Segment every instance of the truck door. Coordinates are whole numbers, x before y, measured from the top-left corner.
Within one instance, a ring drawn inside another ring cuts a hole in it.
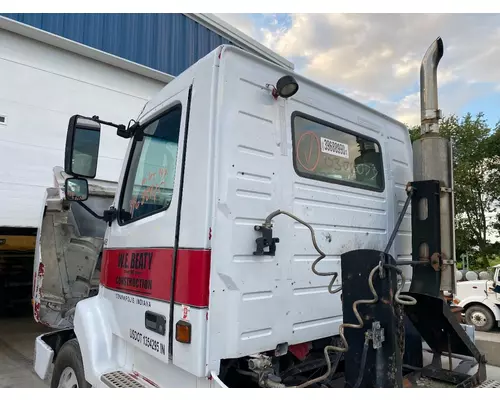
[[[494,271],[493,281],[494,281],[492,286],[497,288],[497,289],[494,293],[496,303],[499,304],[500,304],[500,294],[498,290],[500,286],[500,279],[499,275],[500,267],[496,267]]]
[[[115,319],[115,334],[132,344],[136,349],[168,363],[171,306],[174,290],[173,280],[180,225],[179,215],[184,163],[184,145],[187,134],[191,89],[187,88],[162,103],[160,111],[155,111],[144,121],[132,140],[116,201],[117,217],[106,234],[101,275],[102,295],[110,301]],[[135,369],[146,372],[152,365],[146,356],[134,357]]]

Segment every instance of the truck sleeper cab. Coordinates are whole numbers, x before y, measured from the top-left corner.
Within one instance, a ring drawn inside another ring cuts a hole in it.
[[[127,132],[133,132],[112,208],[105,218],[109,224],[105,235],[98,295],[77,302],[73,327],[37,338],[35,369],[42,379],[55,359],[52,386],[157,387],[243,387],[304,384],[314,371],[300,373],[314,360],[325,370],[323,348],[335,341],[342,318],[340,283],[340,254],[357,248],[384,249],[406,198],[405,185],[412,180],[412,159],[409,135],[405,126],[371,109],[304,78],[282,68],[232,46],[221,46],[174,79],[148,104]],[[97,128],[69,127],[65,171],[74,175],[69,194],[84,199],[85,185],[81,178],[95,176]],[[317,256],[308,228],[282,214],[273,220],[273,237],[280,239],[262,252],[257,245],[263,234],[256,229],[275,210],[287,211],[313,226],[318,246],[327,256],[317,265],[317,275],[310,268]],[[411,259],[410,219],[405,217],[391,251],[396,259]],[[298,91],[288,99],[277,83],[283,77],[298,84]],[[247,365],[274,371],[264,385]],[[410,268],[405,268],[406,278],[412,277]],[[75,363],[68,354],[79,354]]]

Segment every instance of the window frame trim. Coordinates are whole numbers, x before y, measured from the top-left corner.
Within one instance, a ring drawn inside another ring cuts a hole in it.
[[[119,226],[125,226],[135,222],[152,216],[165,211],[169,209],[172,202],[166,206],[147,214],[141,216],[137,218],[133,218],[127,221],[123,221],[121,218],[121,212],[123,204],[124,194],[127,186],[127,182],[130,174],[130,170],[133,156],[136,148],[138,133],[144,137],[154,137],[154,136],[145,134],[144,130],[150,125],[176,109],[180,109],[181,113],[179,129],[179,141],[182,135],[181,129],[183,117],[183,110],[184,108],[181,101],[177,100],[166,109],[153,118],[149,119],[143,124],[139,126],[139,131],[134,134],[133,141],[130,150],[120,192],[120,195],[118,205],[117,216],[116,220]],[[179,148],[177,149],[176,164],[178,163]],[[177,175],[177,167],[176,169],[176,174],[174,177],[174,187],[175,185],[175,178]]]
[[[386,190],[386,185],[384,161],[384,156],[380,142],[376,139],[331,122],[326,121],[322,119],[300,111],[293,111],[291,114],[291,128],[292,150],[292,161],[295,172],[299,177],[316,181],[341,185],[369,191],[370,192],[382,193]],[[382,184],[381,188],[372,187],[365,185],[356,183],[351,181],[341,180],[333,178],[322,177],[314,174],[300,171],[297,166],[295,136],[295,125],[294,123],[295,117],[301,117],[307,120],[348,134],[362,139],[374,142],[379,145],[382,169]]]

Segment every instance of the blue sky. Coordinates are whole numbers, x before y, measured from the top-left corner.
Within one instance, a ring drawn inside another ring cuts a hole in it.
[[[437,36],[441,36],[444,42],[445,52],[439,68],[440,107],[445,115],[484,112],[491,126],[500,120],[500,14],[216,14],[222,19],[294,63],[296,71],[352,97],[406,123],[415,124],[419,122],[419,75],[420,61],[427,48]]]

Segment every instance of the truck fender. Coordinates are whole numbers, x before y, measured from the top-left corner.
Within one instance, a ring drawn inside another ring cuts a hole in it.
[[[496,321],[500,321],[500,308],[492,301],[484,296],[472,296],[462,301],[458,304],[459,307],[466,308],[472,304],[482,304],[489,308],[491,312],[492,312],[494,316]]]
[[[85,374],[85,378],[93,387],[100,386],[100,377],[105,371],[117,366],[112,353],[112,344],[113,332],[112,328],[116,323],[111,305],[108,300],[99,296],[85,299],[77,303],[74,321],[74,331],[80,346],[80,347]]]
[[[63,345],[75,336],[73,329],[67,328],[39,335],[35,340],[34,365],[34,369],[37,375],[43,380],[47,378],[51,365],[54,361]]]

